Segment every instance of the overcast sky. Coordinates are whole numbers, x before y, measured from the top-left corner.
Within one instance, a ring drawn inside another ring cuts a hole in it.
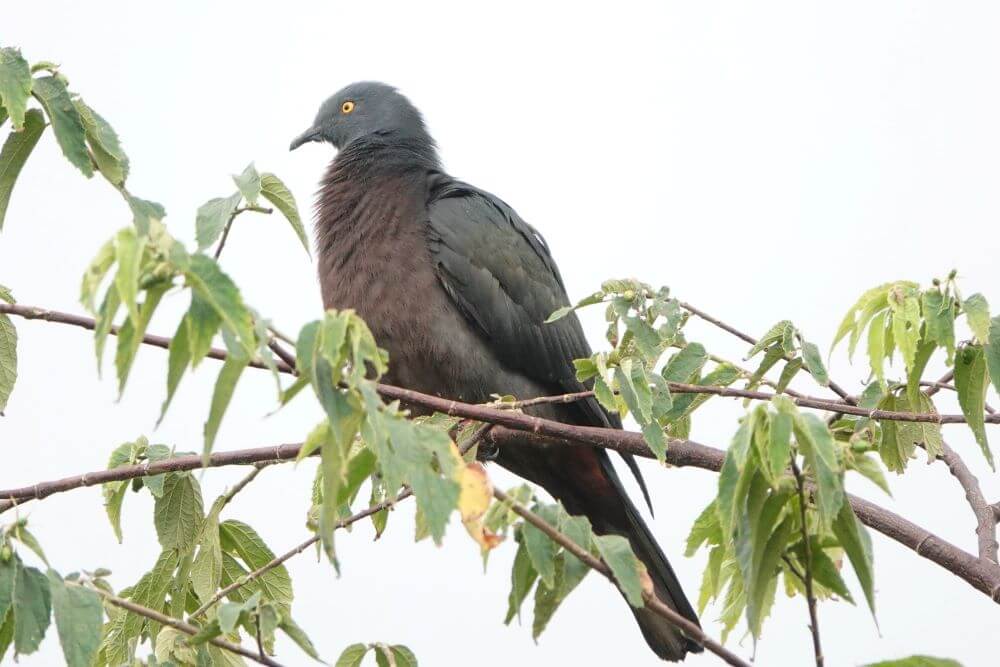
[[[22,47],[27,59],[58,61],[75,89],[116,127],[132,160],[131,190],[165,205],[172,234],[192,241],[196,207],[234,190],[229,176],[251,161],[286,180],[306,214],[332,148],[314,144],[289,155],[288,141],[308,126],[322,100],[352,80],[377,79],[396,85],[423,110],[450,172],[503,197],[547,237],[573,298],[589,293],[607,276],[633,276],[654,283],[756,335],[788,317],[825,350],[844,311],[865,288],[902,277],[925,282],[958,267],[966,294],[982,290],[1000,312],[1000,91],[1000,6],[991,2],[618,2],[592,8],[579,3],[260,3],[256,2],[86,3],[55,0],[46,3],[4,3],[1,42]],[[412,542],[412,506],[397,509],[380,544],[367,524],[338,539],[344,575],[305,553],[291,562],[297,618],[329,661],[351,642],[407,643],[424,665],[655,664],[617,592],[592,576],[567,600],[536,647],[526,626],[502,626],[513,545],[498,548],[484,576],[475,546],[454,524],[443,547]],[[111,368],[97,381],[90,336],[82,330],[17,320],[21,376],[0,427],[0,489],[102,468],[113,446],[143,434],[182,450],[198,450],[216,367],[208,363],[184,382],[165,423],[152,431],[165,386],[165,353],[142,349],[123,400],[116,403]],[[866,608],[827,602],[818,611],[828,665],[853,665],[916,652],[953,657],[970,666],[995,662],[1000,612],[983,594],[894,542],[874,533],[879,631]],[[23,303],[79,312],[78,279],[99,245],[130,220],[118,196],[98,178],[88,182],[62,158],[50,133],[44,137],[18,182],[0,241],[0,278]],[[125,544],[117,545],[103,510],[98,488],[53,497],[27,507],[33,529],[59,571],[109,566],[116,588],[130,585],[153,564],[157,550],[148,495],[128,495],[124,513]],[[282,220],[242,215],[222,259],[250,303],[289,332],[320,314],[315,268]],[[864,481],[850,480],[849,488],[906,515],[964,548],[975,549],[974,519],[945,466],[916,462],[904,478],[892,477],[893,500]],[[683,558],[683,541],[695,516],[714,494],[715,475],[699,470],[662,469],[644,461],[657,513],[652,527],[690,595],[696,598],[705,556]],[[229,514],[249,521],[277,553],[303,541],[313,463],[268,469],[232,504]],[[308,398],[270,418],[273,384],[265,374],[246,374],[215,445],[219,451],[300,440],[321,416]],[[802,665],[811,660],[805,601],[780,596],[757,651],[758,665]],[[694,438],[725,447],[743,406],[717,398],[695,418]],[[946,438],[978,475],[989,500],[1000,499],[1000,486],[964,427],[946,427]],[[746,348],[695,322],[689,334],[721,355],[739,358]],[[864,367],[835,354],[831,374],[853,390],[864,379]],[[201,477],[207,503],[244,471],[212,470]],[[185,299],[173,299],[149,328],[155,333],[172,333]],[[63,660],[51,627],[43,649],[21,665],[57,665]],[[308,664],[297,649],[281,643],[279,659],[287,665]],[[711,607],[702,618],[706,631],[717,636],[719,607]],[[587,318],[591,343],[601,345],[601,323]],[[750,640],[733,648],[749,657]],[[513,481],[492,467],[498,484]],[[688,664],[717,664],[703,655]]]

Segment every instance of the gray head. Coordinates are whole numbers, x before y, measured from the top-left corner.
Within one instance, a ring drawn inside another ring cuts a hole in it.
[[[325,101],[321,106],[312,126],[291,142],[290,151],[308,142],[327,142],[340,149],[360,138],[373,135],[394,138],[432,142],[419,112],[408,99],[391,86],[377,82],[358,82],[347,86]]]

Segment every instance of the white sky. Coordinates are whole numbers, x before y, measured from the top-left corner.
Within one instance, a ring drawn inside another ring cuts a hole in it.
[[[510,2],[488,9],[476,3],[142,3],[53,2],[5,4],[1,42],[22,47],[28,59],[62,62],[72,86],[116,127],[132,160],[131,190],[166,205],[171,232],[190,241],[197,205],[234,190],[229,177],[251,160],[286,180],[308,215],[316,182],[333,152],[316,144],[289,155],[287,142],[309,124],[321,100],[350,81],[375,78],[397,85],[424,111],[450,172],[500,195],[548,237],[573,298],[588,293],[605,277],[631,275],[673,288],[675,294],[757,335],[779,319],[790,318],[825,349],[844,310],[867,287],[898,277],[924,281],[958,267],[967,293],[982,290],[1000,311],[997,222],[1000,210],[999,6],[988,2],[720,2],[616,3],[610,7]],[[296,616],[328,660],[357,640],[406,643],[425,665],[655,664],[617,593],[593,576],[573,594],[535,647],[527,627],[503,627],[512,547],[501,547],[484,577],[475,547],[454,524],[444,547],[412,543],[412,507],[399,507],[381,544],[373,544],[368,524],[339,538],[344,576],[306,554],[292,561]],[[111,370],[97,383],[90,336],[79,329],[19,321],[21,377],[0,427],[0,489],[104,467],[113,446],[142,434],[182,449],[199,450],[215,366],[187,379],[160,431],[151,432],[164,390],[166,354],[152,348],[141,351],[124,399],[116,404]],[[874,534],[880,634],[864,607],[829,602],[818,612],[829,665],[851,665],[920,652],[982,665],[995,661],[1000,612],[985,596],[899,545]],[[78,278],[100,244],[130,218],[107,184],[80,178],[47,134],[21,176],[0,242],[0,278],[22,302],[77,312]],[[153,563],[157,550],[148,496],[128,496],[124,514],[125,544],[116,544],[95,487],[30,505],[31,525],[59,571],[110,566],[116,587],[128,586]],[[290,332],[319,314],[320,303],[313,267],[281,219],[243,216],[231,237],[223,262],[252,304]],[[891,478],[894,501],[864,482],[849,485],[966,548],[975,549],[974,520],[945,466],[916,463],[905,478]],[[705,556],[683,558],[683,541],[693,519],[714,493],[715,476],[699,470],[660,470],[645,462],[658,516],[652,527],[692,597],[696,597]],[[233,503],[232,513],[254,525],[276,552],[303,540],[312,464],[269,469]],[[217,451],[300,440],[319,417],[307,398],[268,420],[273,385],[268,375],[247,373],[220,432]],[[810,660],[805,601],[780,597],[757,652],[759,665],[802,665]],[[741,404],[716,400],[695,419],[696,440],[728,444]],[[963,427],[947,427],[946,436],[979,476],[989,499],[1000,499],[1000,485]],[[697,323],[690,334],[720,354],[740,358],[746,349]],[[206,503],[243,472],[228,468],[203,475]],[[186,298],[167,304],[149,330],[169,335]],[[835,356],[832,374],[853,389],[865,368]],[[51,665],[63,660],[51,628],[43,650],[20,664]],[[289,665],[309,662],[298,650],[282,644],[279,658]],[[718,635],[717,607],[703,618],[707,632]],[[601,344],[600,322],[588,319],[592,344]],[[691,665],[717,664],[713,657],[696,657]]]

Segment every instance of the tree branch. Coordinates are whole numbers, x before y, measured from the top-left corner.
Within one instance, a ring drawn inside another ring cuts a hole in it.
[[[996,519],[994,511],[985,498],[980,487],[979,482],[958,454],[945,443],[942,443],[943,451],[940,457],[965,491],[966,498],[977,520],[976,532],[978,540],[978,549],[979,557],[997,564],[998,546],[996,535]]]
[[[250,211],[268,214],[273,213],[273,209],[252,205],[238,208],[233,211],[228,220],[214,255],[214,259],[218,260],[224,247],[233,224],[236,217],[243,212]]]
[[[797,406],[882,420],[951,424],[968,423],[964,415],[954,414],[918,413],[865,409],[854,405],[855,399],[848,395],[842,402],[798,395],[788,395]],[[29,306],[0,303],[0,313],[93,329],[96,322],[91,318]],[[668,382],[669,389],[675,393],[711,394],[726,397],[766,401],[772,400],[776,394],[725,387]],[[275,363],[279,371],[288,374],[296,374],[293,356],[273,340],[268,345],[281,359]],[[524,402],[520,406],[546,402],[570,402],[592,396],[592,392],[580,392],[575,394],[553,397],[542,397]],[[171,338],[148,334],[143,337],[143,343],[168,349]],[[399,388],[388,385],[378,384],[378,391],[384,395],[407,400],[396,392]],[[211,348],[207,356],[222,361],[227,358],[227,351],[217,348]],[[992,424],[1000,424],[1000,413],[985,415],[984,422]],[[252,360],[249,365],[256,368],[268,368],[261,360]],[[111,333],[117,335],[118,327],[112,327]],[[448,403],[447,399],[438,399],[444,406]]]
[[[91,590],[101,596],[104,600],[113,605],[184,633],[193,637],[199,632],[200,628],[157,611],[111,594],[97,587],[88,587],[87,590]],[[263,654],[258,654],[243,647],[218,638],[211,638],[208,642],[222,649],[244,657],[255,662],[272,667],[283,667],[280,663]],[[84,587],[75,582],[65,582],[69,585]]]
[[[561,546],[590,568],[598,572],[618,586],[610,568],[602,561],[581,547],[538,515],[517,503],[500,489],[494,489],[494,498],[510,507],[512,511],[537,528],[553,541]],[[716,641],[704,633],[699,626],[676,612],[665,604],[651,592],[643,589],[643,597],[646,607],[683,631],[684,635],[723,659],[728,664],[740,667],[750,667],[748,663],[729,651]]]

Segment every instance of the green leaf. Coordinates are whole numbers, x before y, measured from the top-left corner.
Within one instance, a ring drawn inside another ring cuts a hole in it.
[[[227,520],[220,524],[220,534],[224,552],[236,554],[251,571],[261,568],[275,558],[275,554],[269,549],[257,533],[247,524],[234,520]],[[267,571],[256,580],[265,600],[275,602],[284,612],[290,605],[293,598],[292,582],[285,565],[280,565]]]
[[[954,372],[959,404],[973,434],[991,468],[995,470],[995,462],[989,446],[984,423],[985,395],[989,381],[986,368],[986,360],[983,348],[978,345],[964,345],[956,354]]]
[[[14,387],[17,376],[17,333],[13,323],[7,315],[0,313],[0,414],[2,414],[7,404]]]
[[[0,231],[2,229],[14,185],[23,167],[46,127],[41,111],[32,109],[25,115],[24,129],[17,132],[10,133],[0,151]]]
[[[115,242],[118,270],[115,279],[115,285],[123,303],[127,306],[130,317],[134,324],[139,322],[139,315],[137,303],[138,284],[145,244],[145,237],[140,237],[133,228],[123,228],[116,236]]]
[[[787,320],[783,320],[774,325],[758,341],[750,350],[745,358],[751,358],[761,351],[769,347],[773,344],[782,344],[787,336],[794,331],[794,327],[791,322]]]
[[[14,621],[13,612],[9,611],[4,615],[0,616],[0,661],[2,661],[10,645],[13,641],[14,627]]]
[[[925,323],[925,334],[928,341],[934,342],[947,350],[947,363],[952,364],[955,348],[955,334],[954,325],[955,315],[954,300],[952,296],[943,294],[937,289],[928,291],[923,294],[921,303],[923,316]]]
[[[869,607],[874,617],[875,609],[873,560],[870,536],[864,526],[858,521],[850,504],[845,502],[842,506],[832,526],[833,532],[844,549],[853,567],[864,592]]]
[[[192,587],[195,593],[203,603],[208,601],[219,587],[222,575],[222,554],[219,527],[219,513],[223,507],[221,497],[214,504],[202,523],[199,533],[198,543],[199,547],[198,552],[193,562],[190,577]]]
[[[796,439],[809,467],[815,476],[816,486],[815,500],[821,525],[825,528],[829,528],[844,502],[843,480],[839,472],[839,468],[833,436],[825,423],[815,415],[810,413],[800,413],[795,420],[794,428]]]
[[[415,654],[407,647],[403,645],[394,645],[389,647],[395,661],[396,667],[418,667],[418,663]]]
[[[242,197],[249,205],[257,205],[257,201],[262,192],[262,179],[252,162],[251,162],[240,175],[233,175],[233,181],[237,186]]]
[[[196,215],[196,238],[199,250],[203,250],[211,246],[219,239],[226,225],[235,213],[243,195],[238,192],[226,198],[215,198],[208,201],[199,208]]]
[[[0,104],[0,126],[1,128],[8,118],[7,110]],[[2,658],[2,654],[0,654],[0,658]]]
[[[915,405],[919,404],[920,382],[924,371],[931,356],[936,348],[934,344],[922,339],[918,347],[913,367],[907,371],[907,397],[910,404]]]
[[[249,358],[230,355],[225,361],[218,375],[213,393],[209,416],[204,427],[204,437],[203,460],[207,460],[210,455],[223,417],[227,409],[240,376],[249,363]]]
[[[164,550],[176,549],[180,553],[188,553],[195,545],[195,539],[204,518],[203,503],[200,487],[197,481],[189,472],[168,474],[164,482],[164,491],[162,497],[156,499],[154,509],[154,522],[159,541]]]
[[[249,356],[254,352],[255,344],[251,316],[243,301],[238,289],[231,279],[223,272],[212,258],[199,254],[193,256],[185,276],[201,301],[209,305],[237,337]],[[191,322],[196,322],[197,318],[193,318]]]
[[[1000,394],[1000,314],[992,319],[992,324],[988,342],[985,346],[984,351],[989,376],[997,393]]]
[[[960,662],[950,659],[940,658],[922,655],[915,655],[909,657],[893,660],[882,661],[865,665],[864,667],[962,667]]]
[[[139,198],[128,194],[126,197],[131,211],[133,215],[133,226],[141,236],[148,234],[153,222],[160,222],[166,215],[163,206],[157,203]]]
[[[626,538],[616,535],[594,535],[594,543],[601,557],[611,570],[616,582],[629,603],[632,607],[640,608],[644,606],[642,595],[641,571],[644,567],[634,554]]]
[[[976,293],[967,298],[962,304],[962,308],[966,315],[967,321],[970,328],[978,341],[985,344],[989,339],[989,334],[991,326],[989,308],[988,304],[985,298],[982,294]]]
[[[191,345],[189,333],[191,329],[190,316],[186,314],[181,320],[175,333],[169,344],[167,382],[167,395],[162,405],[160,414],[157,421],[157,426],[161,423],[185,372],[191,361]]]
[[[690,383],[697,379],[701,370],[708,358],[705,348],[699,343],[691,342],[671,357],[661,373],[664,378],[669,381],[683,383]]]
[[[791,448],[790,439],[793,428],[793,413],[785,410],[779,410],[771,416],[768,440],[767,456],[769,473],[772,480],[778,480],[785,471],[789,465]]]
[[[308,254],[309,246],[306,233],[293,195],[282,181],[272,173],[263,173],[260,181],[261,189],[261,194],[279,210],[290,224]]]
[[[574,310],[574,306],[563,306],[553,311],[545,321],[545,324],[549,324],[557,321],[563,318]]]
[[[554,588],[556,569],[555,565],[556,545],[548,536],[530,523],[524,523],[521,530],[522,540],[531,564],[544,584],[550,588]],[[534,506],[533,510],[551,525],[556,523],[555,507],[550,505]]]
[[[14,643],[16,654],[32,654],[39,646],[50,623],[51,609],[51,596],[48,578],[36,568],[23,566],[18,563],[15,576],[13,608],[14,624]]]
[[[785,364],[775,389],[776,393],[783,393],[803,366],[803,360],[799,356]]]
[[[33,534],[28,531],[26,527],[26,521],[22,521],[14,524],[9,530],[8,535],[11,539],[17,540],[38,556],[40,560],[49,566],[49,563],[40,544]]]
[[[879,446],[879,453],[883,462],[890,471],[902,473],[915,450],[915,442],[913,430],[907,427],[907,423],[893,420],[885,420],[880,422],[881,430],[881,442]],[[900,411],[901,407],[910,407],[905,397],[898,397],[890,392],[882,397],[877,405],[877,409],[889,411]]]
[[[880,383],[884,383],[885,379],[884,368],[884,361],[886,356],[886,320],[889,315],[889,312],[879,312],[871,321],[869,329],[867,350],[871,369],[873,374]]]
[[[9,114],[15,131],[21,131],[25,123],[26,113],[26,103],[32,91],[32,81],[30,68],[18,49],[8,47],[0,49],[0,104],[6,109]]]
[[[892,496],[891,492],[883,471],[877,460],[866,454],[855,454],[852,467],[856,471],[871,481],[884,491],[887,495]]]
[[[538,573],[534,566],[523,539],[517,548],[511,572],[511,588],[508,598],[508,608],[504,623],[508,624],[516,615],[520,620],[520,611],[524,601],[530,592],[538,577]]]
[[[716,502],[712,501],[705,508],[694,523],[687,539],[685,551],[685,557],[692,557],[701,545],[706,542],[710,545],[721,544],[722,536]]]
[[[821,386],[828,386],[830,381],[828,373],[823,362],[818,348],[815,344],[804,341],[801,342],[803,359],[806,367],[809,372]]]
[[[748,623],[755,637],[759,637],[761,628],[766,612],[765,598],[768,590],[768,583],[773,582],[775,577],[775,569],[777,568],[792,530],[793,523],[791,517],[787,516],[775,530],[771,532],[764,546],[760,551],[759,563],[754,569],[756,574],[747,599],[747,609]]]
[[[53,128],[58,143],[67,159],[88,178],[92,176],[93,170],[90,155],[87,148],[85,130],[82,119],[72,101],[64,83],[59,78],[52,76],[34,78],[33,94],[41,103]]]
[[[814,539],[811,544],[811,574],[817,582],[845,600],[854,603],[852,596],[841,576],[837,566]]]
[[[146,298],[140,306],[139,318],[136,324],[132,319],[127,319],[119,329],[115,360],[117,376],[119,384],[119,396],[123,393],[126,384],[136,355],[141,345],[149,322],[163,295],[170,286],[165,283],[158,283],[147,290]]]
[[[128,159],[120,144],[118,136],[104,118],[91,108],[80,98],[75,98],[73,103],[83,123],[86,139],[98,169],[107,180],[117,187],[123,185],[128,175],[129,165]]]
[[[889,302],[892,313],[892,332],[896,345],[903,357],[906,368],[909,370],[913,367],[915,359],[920,336],[920,309],[918,296],[915,294],[915,290],[897,287],[890,294]]]
[[[55,619],[59,638],[68,667],[90,667],[100,643],[102,627],[103,609],[101,599],[97,593],[77,585],[66,585],[61,576],[51,568],[47,574],[50,587]]]
[[[316,660],[320,660],[319,654],[312,642],[303,630],[289,617],[283,617],[278,627],[283,631],[308,655]]]
[[[0,620],[2,620],[7,612],[12,608],[14,600],[15,583],[17,572],[20,567],[20,559],[13,555],[6,560],[0,559]]]
[[[369,650],[367,644],[357,643],[349,646],[343,651],[335,663],[335,667],[358,667],[362,662],[365,655]]]
[[[11,290],[7,286],[0,285],[0,300],[12,305],[16,303],[16,301]]]

